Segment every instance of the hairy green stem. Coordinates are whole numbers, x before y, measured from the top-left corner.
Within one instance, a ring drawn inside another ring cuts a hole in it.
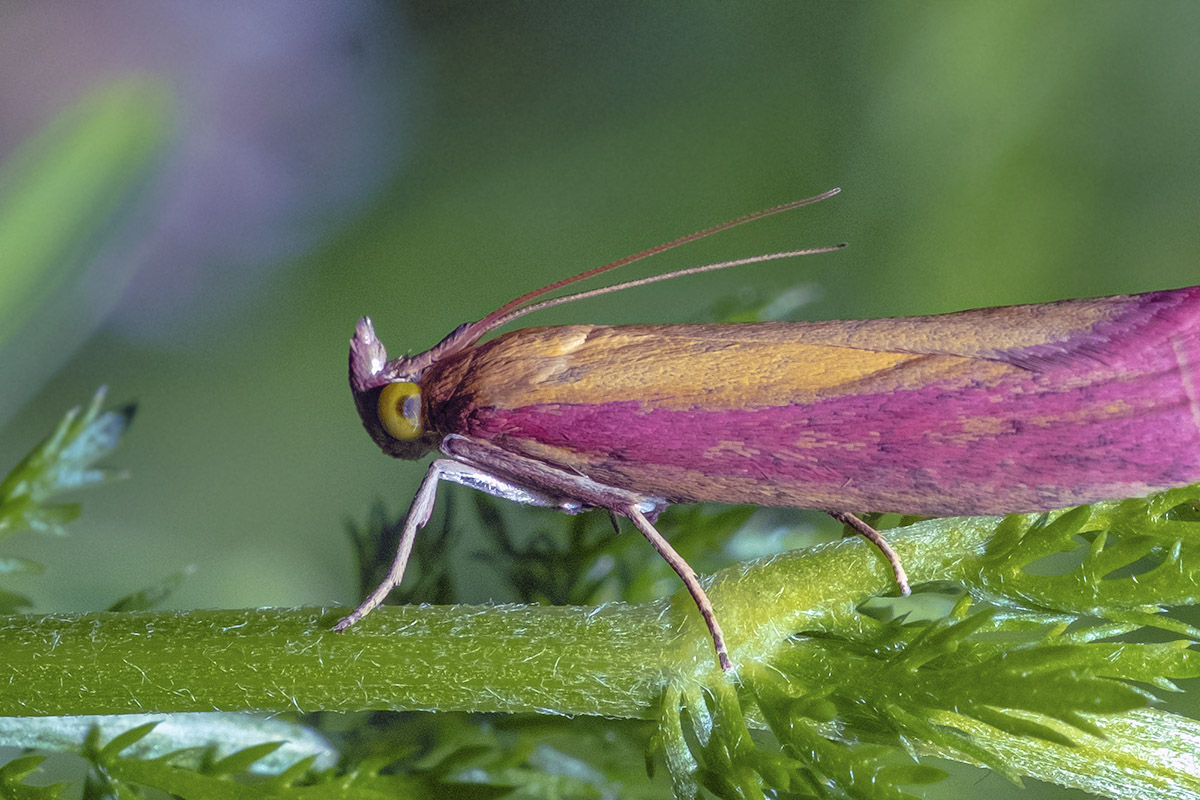
[[[634,606],[615,603],[599,607],[490,606],[384,607],[343,635],[329,631],[342,610],[257,610],[113,613],[8,617],[0,621],[0,716],[230,710],[284,711],[303,710],[420,709],[647,716],[667,680],[711,680],[716,666],[703,624],[685,592],[666,601]],[[831,629],[854,620],[853,606],[887,585],[888,567],[866,543],[851,540],[724,571],[713,581],[712,594],[734,646],[735,658],[761,658],[792,631],[815,625]],[[927,523],[930,530],[906,533],[894,543],[919,579],[947,578],[980,549],[991,524],[959,519],[957,525]]]
[[[597,609],[526,606],[385,607],[344,635],[329,630],[344,610],[259,610],[113,613],[12,617],[1,622],[0,715],[44,715],[226,710],[289,711],[388,709],[401,710],[546,711],[568,714],[643,715],[662,680],[663,647],[670,642],[656,606],[612,605]]]

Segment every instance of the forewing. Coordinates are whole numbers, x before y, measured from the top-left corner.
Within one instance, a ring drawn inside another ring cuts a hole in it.
[[[438,370],[426,387],[431,422],[437,431],[464,433],[615,486],[680,501],[703,500],[932,514],[972,514],[1045,509],[1107,497],[1129,496],[1200,479],[1200,433],[1191,364],[1200,360],[1197,332],[1200,289],[982,310],[930,317],[841,322],[544,328],[519,330],[480,347]]]

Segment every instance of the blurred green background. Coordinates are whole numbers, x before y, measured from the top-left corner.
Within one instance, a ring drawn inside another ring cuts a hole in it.
[[[425,349],[454,327],[535,286],[743,213],[841,185],[843,194],[830,202],[717,237],[634,269],[645,273],[705,260],[845,241],[851,246],[838,254],[683,280],[547,312],[535,323],[699,320],[732,294],[763,296],[801,285],[820,298],[800,313],[809,318],[899,315],[1195,284],[1200,225],[1200,108],[1194,102],[1200,82],[1200,6],[1086,3],[842,5],[818,3],[689,8],[627,4],[379,7],[375,12],[406,32],[370,45],[401,48],[391,73],[362,71],[364,105],[404,84],[403,126],[395,131],[387,182],[306,251],[281,260],[257,285],[200,296],[211,307],[187,308],[145,330],[108,318],[72,352],[4,346],[5,374],[21,361],[59,364],[18,408],[6,408],[0,451],[12,463],[98,385],[109,384],[113,400],[137,400],[140,416],[118,460],[134,477],[91,497],[69,543],[28,537],[20,545],[54,567],[27,587],[44,611],[93,609],[153,574],[195,562],[200,570],[174,601],[184,607],[316,604],[354,600],[352,567],[341,524],[381,496],[401,511],[425,467],[386,460],[362,432],[345,386],[345,350],[357,316],[370,314],[393,353]],[[66,254],[84,276],[132,214],[116,207]],[[174,126],[146,169],[170,170],[172,141],[187,137],[189,95],[174,96]],[[230,165],[220,191],[253,196],[257,176]],[[68,322],[26,305],[40,339]],[[140,74],[171,90],[178,77],[162,68]],[[87,90],[128,78],[120,72],[79,81]],[[56,98],[57,112],[71,108],[84,97],[80,88]],[[309,52],[312,60],[359,57],[349,41],[341,53]],[[322,208],[328,217],[347,216],[335,197]],[[155,312],[117,305],[124,319]],[[48,212],[40,222],[53,232],[60,215]],[[73,198],[78,188],[64,180],[62,198]],[[32,120],[31,135],[55,119]]]
[[[68,409],[106,383],[114,401],[137,400],[140,414],[117,460],[132,479],[82,497],[86,511],[67,541],[26,535],[9,546],[50,569],[11,587],[34,597],[38,612],[90,610],[191,563],[199,569],[171,600],[176,607],[290,606],[357,602],[357,586],[343,521],[362,518],[377,497],[399,513],[426,467],[387,460],[361,431],[346,385],[346,347],[356,318],[369,313],[393,354],[423,348],[525,290],[719,221],[840,185],[837,199],[715,238],[634,268],[631,276],[722,258],[848,241],[840,253],[672,282],[547,312],[529,323],[703,321],[730,295],[748,302],[799,286],[814,298],[802,318],[902,315],[1200,284],[1194,256],[1200,249],[1200,5],[1186,2],[1016,2],[848,4],[439,3],[260,7],[249,21],[218,3],[150,13],[132,1],[82,17],[67,6],[10,3],[0,13],[0,199],[0,336],[0,469],[8,470]],[[32,186],[58,176],[30,212]],[[22,41],[33,55],[17,59],[5,40]]]

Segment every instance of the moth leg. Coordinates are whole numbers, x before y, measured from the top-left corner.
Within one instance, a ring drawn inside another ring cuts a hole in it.
[[[622,510],[656,550],[668,563],[683,581],[703,618],[710,634],[721,669],[726,672],[731,672],[732,668],[723,633],[712,604],[700,583],[697,574],[686,561],[655,528],[642,512],[635,505]]]
[[[432,463],[409,507],[395,558],[385,578],[358,607],[334,626],[334,632],[342,632],[360,620],[381,604],[393,588],[400,584],[410,555],[417,531],[427,523],[432,513],[438,483],[444,480],[468,486],[502,498],[529,505],[556,506],[561,504],[538,492],[514,485],[476,467],[447,459],[438,459]]]
[[[447,455],[483,466],[498,475],[502,475],[517,485],[535,486],[551,497],[573,498],[582,505],[602,508],[628,517],[683,581],[704,619],[711,636],[721,668],[728,673],[732,668],[723,634],[712,604],[700,583],[695,572],[654,527],[647,515],[655,515],[668,505],[664,499],[647,496],[605,485],[585,476],[567,472],[533,459],[506,451],[490,443],[451,433],[442,440],[441,449]]]
[[[891,566],[902,595],[906,596],[912,593],[906,572],[898,555],[892,548],[880,532],[852,513],[828,511],[829,515],[836,520],[850,527],[873,544],[884,556]]]

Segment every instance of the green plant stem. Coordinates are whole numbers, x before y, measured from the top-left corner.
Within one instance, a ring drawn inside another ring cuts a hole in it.
[[[711,680],[716,669],[709,639],[690,599],[683,591],[666,601],[636,606],[615,603],[596,608],[527,606],[383,607],[344,635],[329,631],[342,610],[261,610],[112,613],[8,617],[0,621],[0,716],[232,710],[280,711],[303,710],[420,709],[648,716],[666,681]],[[834,628],[854,620],[853,606],[887,586],[889,571],[871,546],[849,540],[724,571],[713,583],[712,594],[737,657],[760,658],[792,631],[816,626]],[[895,544],[922,580],[953,577],[979,552],[995,521],[941,520],[908,530]]]
[[[597,609],[527,606],[416,606],[382,608],[344,635],[329,630],[343,610],[312,609],[110,613],[11,617],[0,623],[0,652],[6,654],[0,672],[0,715],[104,714],[224,710],[285,711],[388,709],[400,710],[547,711],[567,714],[646,715],[656,687],[662,685],[663,648],[670,643],[658,607],[614,604]]]

